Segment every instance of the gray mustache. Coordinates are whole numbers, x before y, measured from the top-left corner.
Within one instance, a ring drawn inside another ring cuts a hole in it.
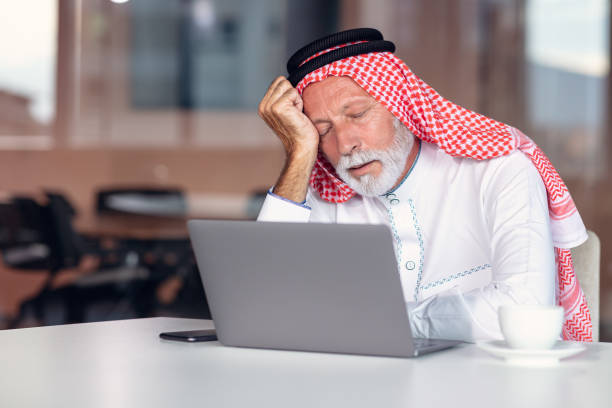
[[[373,150],[369,150],[365,151],[359,151],[349,155],[341,157],[338,163],[337,168],[343,169],[347,169],[360,166],[374,160],[381,160],[381,156],[380,152]]]

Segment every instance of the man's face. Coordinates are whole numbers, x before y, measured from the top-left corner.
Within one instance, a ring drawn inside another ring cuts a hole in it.
[[[414,138],[408,131],[384,106],[379,103],[349,77],[340,77],[330,76],[324,80],[307,86],[303,92],[304,112],[314,124],[320,136],[320,149],[335,168],[338,174],[347,184],[362,195],[380,195],[391,189],[404,174],[408,156],[414,143]]]

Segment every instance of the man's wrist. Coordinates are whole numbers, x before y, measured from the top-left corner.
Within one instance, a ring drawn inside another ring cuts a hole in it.
[[[292,166],[297,166],[311,170],[316,160],[318,149],[299,148],[291,151],[287,153],[286,168]]]
[[[274,194],[294,202],[299,203],[305,200],[311,173],[317,156],[317,150],[306,147],[301,147],[287,152],[285,164],[280,176],[273,190]]]
[[[296,203],[304,202],[306,198],[306,193],[308,186],[307,184],[304,186],[287,183],[282,180],[279,180],[279,185],[275,186],[271,192],[274,196],[280,197],[286,200]]]
[[[268,194],[276,198],[296,205],[300,206],[309,210],[312,209],[307,205],[306,204],[306,199],[300,202],[293,201],[281,196],[274,193],[274,187],[273,187],[268,190]]]

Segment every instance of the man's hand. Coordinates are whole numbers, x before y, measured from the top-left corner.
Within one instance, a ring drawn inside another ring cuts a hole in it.
[[[298,92],[285,77],[281,76],[273,81],[259,105],[259,114],[281,141],[287,154],[285,166],[274,189],[274,193],[296,202],[301,202],[305,199],[310,175],[317,156],[319,138],[317,130],[309,119],[303,112],[303,101]]]

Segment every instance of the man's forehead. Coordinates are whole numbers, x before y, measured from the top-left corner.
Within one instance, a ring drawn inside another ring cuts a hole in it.
[[[302,94],[306,105],[310,101],[324,100],[328,101],[333,98],[336,103],[343,105],[353,101],[375,99],[370,95],[351,78],[346,76],[329,76],[325,79],[315,83],[309,84],[304,90]]]
[[[307,86],[305,88],[303,92],[305,93],[309,90],[320,88],[333,88],[344,89],[348,91],[359,92],[363,93],[368,95],[366,91],[349,76],[340,76],[330,75],[323,80],[311,83]]]

